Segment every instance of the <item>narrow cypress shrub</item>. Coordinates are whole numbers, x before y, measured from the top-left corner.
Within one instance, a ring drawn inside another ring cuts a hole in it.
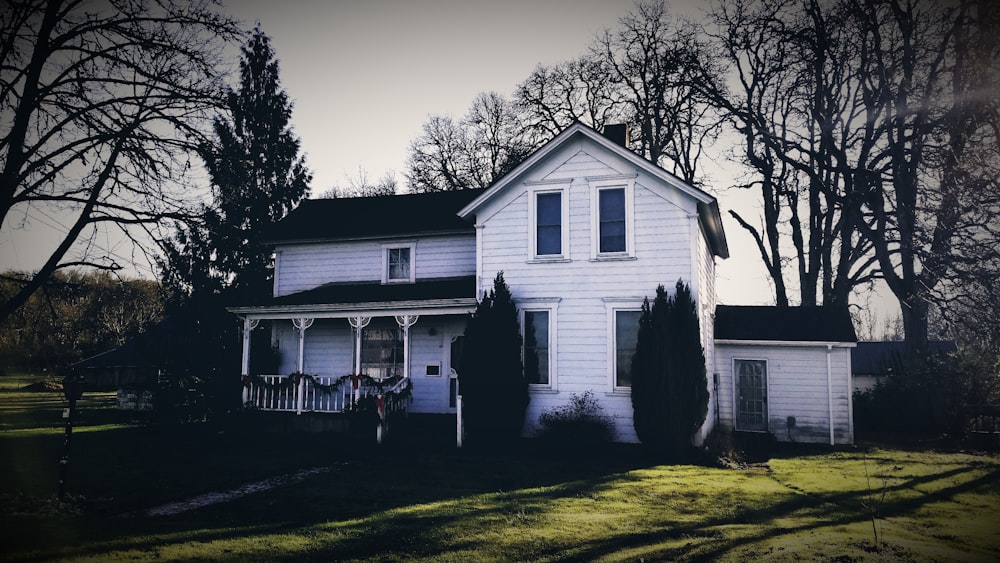
[[[693,435],[704,423],[708,411],[709,395],[704,351],[701,341],[700,325],[696,304],[687,285],[679,280],[671,303],[668,340],[668,346],[671,362],[669,373],[670,388],[668,408],[669,422],[668,426],[669,448],[678,453],[690,447]]]
[[[637,340],[636,350],[632,363],[632,381],[631,398],[633,406],[633,423],[639,440],[644,444],[654,449],[662,449],[666,448],[667,407],[669,399],[667,386],[669,365],[668,358],[664,344],[667,339],[667,312],[669,308],[669,301],[664,287],[661,285],[656,288],[656,297],[651,305],[647,297],[643,303]]]
[[[651,305],[647,298],[643,304],[636,351],[632,365],[632,387],[633,421],[638,438],[646,445],[653,449],[679,455],[690,447],[693,435],[703,423],[707,415],[709,397],[704,352],[701,342],[697,308],[687,285],[678,280],[674,296],[668,297],[663,285],[657,286],[656,297]]]
[[[458,373],[466,432],[471,444],[513,440],[519,436],[523,426],[528,399],[527,383],[524,377],[521,359],[521,340],[517,310],[512,300],[510,291],[501,272],[496,275],[493,289],[480,301],[475,312],[467,323]]]

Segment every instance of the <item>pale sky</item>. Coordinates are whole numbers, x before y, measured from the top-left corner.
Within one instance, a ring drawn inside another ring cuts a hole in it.
[[[360,167],[374,180],[391,171],[402,186],[408,147],[430,115],[463,116],[477,93],[493,90],[508,97],[537,65],[551,65],[583,54],[594,36],[606,28],[613,28],[633,6],[632,0],[433,0],[303,1],[231,0],[226,8],[250,29],[256,20],[271,38],[280,63],[282,84],[294,103],[292,122],[314,176],[312,192],[315,196],[357,175]],[[718,261],[718,298],[726,304],[771,304],[773,297],[761,261],[749,235],[729,218],[728,209],[736,207],[744,216],[758,216],[753,200],[726,188],[733,182],[723,163],[706,188],[719,198],[732,258]],[[56,219],[37,215],[20,229],[5,226],[0,235],[0,269],[37,269],[55,242]],[[132,248],[109,238],[100,247],[128,261]],[[674,12],[698,18],[702,3],[671,3]],[[135,271],[146,278],[155,275],[141,260]]]

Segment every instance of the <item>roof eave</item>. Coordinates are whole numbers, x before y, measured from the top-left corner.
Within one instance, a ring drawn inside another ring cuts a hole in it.
[[[346,303],[248,306],[228,307],[227,311],[237,315],[255,319],[288,319],[304,317],[319,318],[344,318],[365,313],[438,315],[471,313],[475,310],[478,302],[475,297],[462,298]]]

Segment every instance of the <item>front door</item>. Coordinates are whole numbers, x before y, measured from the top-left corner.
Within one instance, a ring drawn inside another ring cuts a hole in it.
[[[767,431],[767,365],[765,360],[749,360],[735,359],[734,364],[734,373],[736,381],[736,395],[737,415],[736,426],[737,430],[758,431]]]

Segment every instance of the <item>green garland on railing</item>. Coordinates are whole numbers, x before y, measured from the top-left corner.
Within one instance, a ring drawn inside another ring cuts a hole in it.
[[[320,383],[318,376],[296,372],[274,383],[267,382],[261,375],[243,375],[243,383],[244,387],[256,386],[274,392],[288,389],[297,386],[302,379],[309,381],[314,389],[325,395],[331,395],[342,385],[346,383],[351,385],[350,390],[360,387],[365,387],[377,389],[379,394],[385,394],[387,389],[399,383],[403,378],[396,377],[381,381],[364,374],[352,374],[341,376],[329,384]],[[392,395],[401,399],[412,399],[412,382],[410,382]]]

